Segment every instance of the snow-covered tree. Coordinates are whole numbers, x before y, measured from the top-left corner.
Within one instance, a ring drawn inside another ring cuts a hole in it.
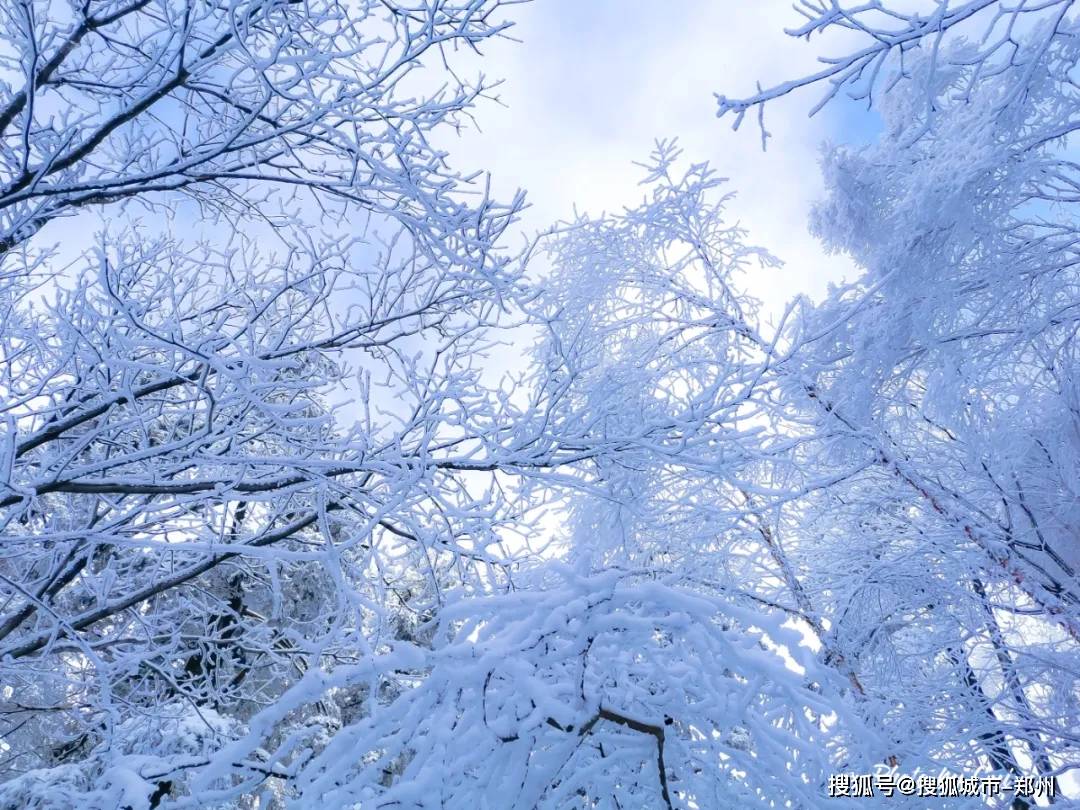
[[[521,201],[502,207],[453,170],[428,141],[432,130],[452,125],[485,88],[455,79],[453,49],[473,47],[504,30],[499,2],[94,2],[4,2],[0,100],[0,328],[4,461],[0,566],[0,789],[2,806],[152,806],[185,793],[184,781],[254,714],[312,667],[360,659],[391,636],[413,636],[443,586],[504,578],[499,522],[520,511],[489,480],[496,465],[498,396],[477,385],[484,328],[504,316],[517,282],[494,246]],[[53,248],[63,222],[85,225],[85,212],[104,206],[114,222],[73,265],[62,264]],[[274,731],[286,740],[321,734],[367,700],[358,693]],[[275,775],[255,758],[235,765],[234,781]],[[140,223],[128,202],[158,215]]]
[[[807,21],[793,36],[845,28],[854,44],[817,73],[735,101],[720,96],[720,112],[741,115],[799,87],[827,84],[826,101],[840,94],[869,103],[882,128],[871,145],[829,147],[822,161],[829,192],[812,219],[826,244],[855,258],[863,274],[815,307],[806,306],[788,338],[796,360],[789,390],[812,425],[801,476],[835,468],[858,470],[801,506],[791,521],[806,560],[807,585],[830,616],[831,631],[867,689],[893,698],[892,720],[901,760],[938,759],[958,771],[982,765],[1003,772],[1051,775],[1076,767],[1080,696],[1076,674],[1080,653],[1080,561],[1076,540],[1076,464],[1080,421],[1077,360],[1076,171],[1069,136],[1077,124],[1077,15],[1070,2],[937,2],[917,11],[902,3],[803,3]]]
[[[738,120],[783,95],[819,84],[868,103],[882,130],[872,145],[828,147],[823,162],[829,190],[812,223],[826,244],[855,258],[862,274],[815,305],[797,300],[771,324],[746,288],[778,262],[727,218],[732,197],[706,164],[684,165],[674,141],[661,141],[645,166],[644,199],[616,214],[575,216],[512,256],[502,242],[523,198],[500,204],[437,147],[489,88],[464,79],[480,46],[507,28],[500,0],[86,0],[0,0],[0,764],[0,808],[316,807],[589,808],[820,807],[830,774],[888,768],[1051,776],[1076,767],[1080,669],[1078,294],[1075,209],[1080,173],[1070,151],[1080,24],[1070,2],[861,3],[804,2],[802,36],[840,28],[853,48],[814,74],[719,106]],[[502,374],[488,363],[509,342],[524,359]],[[92,241],[74,239],[98,215],[110,221]],[[891,797],[888,806],[927,807],[924,797]],[[948,807],[985,806],[971,795]]]

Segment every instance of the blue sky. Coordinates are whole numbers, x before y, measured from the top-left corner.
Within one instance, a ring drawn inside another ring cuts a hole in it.
[[[825,255],[806,227],[808,208],[823,193],[817,161],[822,142],[864,140],[875,123],[851,105],[833,107],[811,119],[806,114],[817,98],[812,92],[770,105],[765,121],[773,135],[767,152],[762,154],[756,122],[748,119],[738,133],[731,130],[731,119],[716,119],[714,91],[737,97],[752,92],[757,80],[765,85],[813,70],[815,56],[843,46],[816,39],[810,43],[785,36],[782,29],[800,21],[789,0],[672,0],[666,3],[643,0],[539,0],[508,9],[517,23],[511,34],[521,40],[489,46],[481,66],[490,78],[504,78],[499,94],[504,107],[486,103],[476,112],[481,131],[465,131],[457,141],[446,143],[459,167],[480,167],[492,171],[495,188],[504,194],[523,186],[533,206],[522,225],[534,230],[570,213],[574,204],[588,211],[610,210],[638,200],[640,172],[631,161],[645,159],[656,137],[678,137],[688,160],[709,160],[738,194],[730,213],[751,231],[751,239],[786,260],[785,268],[753,278],[752,289],[773,311],[799,291],[818,297],[829,282],[854,275],[845,258]]]
[[[816,56],[842,49],[843,43],[817,39],[810,43],[785,36],[783,29],[801,20],[787,0],[534,0],[505,8],[516,24],[509,33],[519,41],[485,42],[483,59],[466,58],[455,67],[504,81],[497,91],[501,104],[482,102],[474,112],[479,127],[441,138],[457,169],[491,171],[494,190],[505,199],[523,187],[532,206],[520,225],[529,234],[570,215],[575,205],[586,211],[616,210],[641,198],[641,170],[632,163],[646,158],[656,138],[678,138],[687,160],[711,162],[738,195],[729,208],[730,218],[748,228],[751,242],[766,248],[785,261],[784,267],[755,274],[747,280],[752,291],[775,313],[798,292],[819,298],[829,282],[855,276],[847,258],[826,255],[806,227],[810,205],[823,194],[817,159],[822,142],[867,140],[875,121],[851,105],[832,105],[812,119],[806,115],[817,99],[816,90],[771,104],[767,111],[770,149],[762,153],[756,121],[748,119],[738,133],[731,130],[731,119],[716,119],[714,92],[737,96],[752,92],[758,80],[764,86],[814,70]],[[64,259],[75,258],[104,222],[116,219],[117,208],[61,222]],[[194,227],[190,216],[180,215],[186,230]]]

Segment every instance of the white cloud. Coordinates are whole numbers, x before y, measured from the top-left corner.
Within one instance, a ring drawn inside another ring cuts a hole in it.
[[[492,171],[495,188],[505,196],[518,187],[526,188],[532,206],[523,223],[531,231],[569,214],[574,204],[591,211],[615,209],[637,200],[639,171],[630,163],[645,158],[655,138],[677,136],[689,160],[708,160],[738,191],[730,213],[751,231],[751,239],[785,259],[786,267],[753,279],[752,290],[774,309],[798,292],[820,295],[828,281],[853,274],[846,258],[826,256],[806,228],[809,205],[823,193],[817,163],[819,145],[827,138],[843,138],[837,127],[840,115],[805,117],[816,98],[813,91],[769,106],[766,123],[773,135],[767,152],[762,154],[756,123],[748,119],[738,133],[731,131],[731,118],[717,120],[714,91],[736,96],[752,92],[758,79],[763,86],[810,71],[823,46],[818,40],[808,45],[785,35],[782,29],[800,21],[787,0],[679,0],[664,3],[641,0],[539,0],[509,10],[518,23],[511,32],[521,43],[504,42],[489,48],[482,66],[489,76],[506,79],[498,93],[505,107],[483,104],[476,115],[482,131],[467,131],[449,146],[458,167],[480,167]]]

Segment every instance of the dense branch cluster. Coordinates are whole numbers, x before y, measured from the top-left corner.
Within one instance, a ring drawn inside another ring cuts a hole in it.
[[[727,219],[725,182],[663,140],[644,164],[643,201],[618,213],[562,221],[515,255],[504,244],[524,200],[493,201],[479,175],[458,172],[435,144],[488,94],[486,82],[464,78],[486,40],[503,35],[512,3],[491,0],[0,0],[0,808],[676,808],[824,806],[829,774],[899,767],[905,772],[1076,778],[1080,719],[1080,279],[1076,264],[1079,169],[1067,142],[1078,118],[1079,12],[1067,0],[892,3],[803,2],[798,38],[840,30],[851,49],[813,74],[719,106],[737,119],[812,85],[866,104],[882,126],[871,144],[829,146],[822,161],[828,190],[812,218],[821,240],[856,260],[861,274],[816,303],[798,298],[772,323],[746,290],[779,262]],[[927,808],[926,798],[894,795],[888,806]],[[77,240],[99,215],[109,222],[93,240]],[[970,796],[941,807],[985,807]]]

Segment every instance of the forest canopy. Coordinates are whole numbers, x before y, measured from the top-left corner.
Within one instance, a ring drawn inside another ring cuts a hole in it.
[[[499,198],[483,166],[460,166],[445,135],[482,121],[497,80],[485,78],[488,45],[514,37],[515,0],[0,0],[0,810],[572,808],[1080,807],[1080,219],[1080,165],[1070,137],[1080,125],[1080,8],[1071,0],[800,0],[789,46],[816,49],[818,68],[769,86],[750,76],[715,76],[716,137],[773,140],[766,110],[794,95],[816,112],[856,104],[876,123],[872,136],[822,146],[824,192],[809,220],[814,236],[857,271],[818,300],[796,294],[775,318],[755,296],[753,279],[792,257],[740,226],[735,190],[755,177],[725,178],[665,137],[633,167],[641,194],[613,213],[577,211],[518,242],[528,190]],[[858,774],[912,778],[911,789],[863,792]],[[941,793],[942,777],[997,779],[998,795],[957,782]],[[90,214],[108,225],[80,244]]]

